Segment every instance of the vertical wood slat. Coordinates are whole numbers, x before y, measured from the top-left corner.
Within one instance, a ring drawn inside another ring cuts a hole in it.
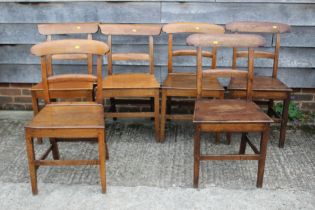
[[[93,55],[91,54],[86,55],[88,56],[87,60],[88,68],[88,74],[93,74]],[[87,36],[88,41],[89,40],[92,40],[92,34],[89,33]]]
[[[97,103],[102,104],[103,104],[104,100],[103,99],[102,81],[103,81],[102,70],[102,66],[103,60],[102,62],[103,57],[100,55],[98,55],[97,58],[97,86],[96,99]]]
[[[46,104],[49,104],[50,102],[49,92],[49,88],[47,78],[48,77],[47,70],[47,58],[46,56],[42,56],[41,59],[41,67],[42,79],[44,94],[44,100]]]
[[[196,73],[197,79],[197,99],[201,98],[202,88],[202,75],[203,77],[202,68],[202,49],[199,45],[197,48],[197,75]]]
[[[112,67],[113,69],[112,64],[112,36],[110,35],[108,35],[108,45],[110,50],[107,56],[107,58],[108,66],[107,64],[108,75],[112,75]]]
[[[252,89],[253,83],[254,67],[254,49],[252,48],[248,48],[248,71],[247,88],[247,101],[251,101],[252,99]]]
[[[272,73],[273,78],[277,78],[278,70],[278,62],[279,58],[280,44],[280,33],[277,33],[276,35],[276,39],[275,50],[274,55],[273,70],[273,75]]]
[[[173,58],[173,34],[169,33],[171,34],[168,34],[168,73],[172,73],[173,63],[172,58],[173,60],[172,56]]]
[[[152,34],[150,37],[149,35],[149,51],[150,67],[150,74],[154,74],[154,42]]]

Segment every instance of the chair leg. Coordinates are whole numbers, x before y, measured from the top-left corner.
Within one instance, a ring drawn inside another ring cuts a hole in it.
[[[266,156],[267,146],[269,138],[269,125],[263,132],[261,137],[260,148],[260,159],[258,163],[257,183],[256,185],[259,189],[260,188],[262,187],[264,174],[265,164]]]
[[[56,140],[57,139],[51,138],[49,139],[52,146],[52,155],[54,160],[59,160],[60,158],[59,150],[58,148],[58,144]]]
[[[288,114],[290,99],[290,94],[288,94],[288,96],[283,102],[283,108],[281,124],[280,132],[279,147],[281,148],[285,147],[284,146],[286,135],[286,130],[288,119]]]
[[[246,133],[242,133],[240,146],[239,153],[240,154],[245,154],[246,148]]]
[[[31,90],[32,104],[33,114],[34,116],[38,114],[37,113],[39,112],[39,107],[38,100],[35,93],[32,91]],[[42,144],[43,142],[42,138],[37,138],[37,144]]]
[[[26,148],[27,152],[29,169],[30,177],[31,181],[32,193],[34,195],[38,194],[37,181],[37,174],[35,162],[35,161],[34,142],[32,137],[28,134],[28,132],[27,130],[25,134],[26,144]]]
[[[166,91],[164,90],[162,90],[161,107],[161,117],[160,134],[160,140],[161,142],[165,140],[165,132],[166,116],[166,108],[167,100]]]
[[[106,158],[106,160],[109,160],[109,155],[107,143],[105,142]]]
[[[101,183],[102,193],[106,193],[106,150],[105,136],[104,131],[101,131],[98,136],[98,140],[99,154],[99,161],[100,179]]]
[[[110,98],[110,112],[117,112],[116,107],[116,105],[115,98]],[[112,119],[115,121],[118,119],[115,117]]]
[[[154,101],[154,116],[155,132],[155,137],[157,142],[161,141],[160,140],[160,123],[159,114],[160,110],[159,103],[159,90],[158,88],[155,92]]]
[[[194,188],[198,188],[199,178],[200,159],[200,127],[197,125],[195,129],[194,146],[194,171],[193,182],[193,186]]]

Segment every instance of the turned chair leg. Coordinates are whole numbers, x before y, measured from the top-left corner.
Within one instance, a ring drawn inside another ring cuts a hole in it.
[[[280,134],[279,143],[279,147],[281,148],[285,147],[284,146],[286,135],[286,131],[288,119],[288,114],[290,99],[290,93],[287,98],[283,102],[283,110],[281,118],[282,118],[281,121]]]
[[[262,132],[262,134],[260,144],[260,156],[261,156],[259,161],[258,164],[257,182],[256,186],[259,188],[261,188],[263,184],[264,171],[265,167],[266,154],[267,150],[267,146],[269,138],[269,127]]]
[[[200,159],[200,127],[197,125],[195,129],[194,146],[194,171],[193,182],[193,186],[194,188],[198,188],[199,178]]]
[[[104,148],[108,148],[104,145],[106,145],[105,141],[105,137],[104,132],[100,132],[99,136],[98,137],[99,156],[99,163],[100,179],[101,183],[102,193],[106,193],[106,149]]]
[[[34,195],[38,194],[37,179],[37,171],[35,163],[35,158],[34,143],[33,139],[26,131],[25,137],[26,143],[26,147],[28,159],[28,163],[30,176],[31,181],[32,193]]]
[[[246,133],[242,133],[240,146],[239,153],[240,154],[245,154],[246,148]]]
[[[154,98],[154,116],[155,132],[155,137],[157,142],[161,141],[160,140],[160,121],[159,117],[160,118],[159,114],[160,110],[159,101],[160,103],[159,98],[159,90],[156,90]]]
[[[161,106],[161,117],[160,134],[160,140],[161,142],[165,140],[165,134],[166,118],[166,110],[167,98],[166,93],[163,89],[162,91]]]

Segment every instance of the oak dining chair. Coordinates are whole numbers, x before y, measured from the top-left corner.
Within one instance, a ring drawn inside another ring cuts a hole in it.
[[[194,150],[194,167],[193,186],[197,189],[199,181],[200,161],[213,160],[258,160],[258,164],[257,187],[262,187],[264,172],[267,145],[269,137],[269,129],[272,119],[261,110],[256,104],[252,102],[252,82],[254,67],[254,49],[252,48],[263,46],[266,40],[262,37],[257,35],[246,35],[224,34],[217,35],[196,34],[188,36],[187,41],[188,45],[192,45],[196,47],[197,51],[197,98],[195,106],[193,121],[195,125]],[[202,47],[230,48],[237,47],[248,48],[248,71],[232,69],[213,69],[203,70],[202,65]],[[207,76],[216,78],[221,77],[232,77],[243,78],[246,82],[246,99],[204,99],[202,93],[203,81]],[[237,132],[242,133],[239,154],[219,154],[213,155],[205,154],[201,154],[201,132],[224,132],[231,133]],[[247,134],[251,132],[257,132],[261,134],[260,145],[260,150],[251,142]],[[253,154],[245,154],[247,143],[255,153]]]
[[[108,75],[104,78],[103,87],[104,95],[105,99],[110,99],[125,98],[129,99],[146,98],[154,98],[154,109],[147,112],[117,112],[114,108],[104,114],[106,118],[154,118],[155,135],[156,141],[159,141],[159,92],[160,84],[156,79],[154,73],[154,45],[153,36],[159,35],[161,31],[161,25],[145,24],[100,24],[101,33],[107,36],[107,42],[111,50],[108,56]],[[148,37],[148,52],[115,52],[115,46],[112,45],[112,36],[127,36],[140,37],[138,36]],[[112,63],[116,61],[144,61],[149,63],[149,69],[147,73],[138,73],[134,72],[130,73],[115,73]]]
[[[260,33],[272,35],[274,46],[273,52],[262,49],[256,50],[254,56],[255,60],[259,58],[264,59],[268,59],[273,61],[272,73],[268,76],[263,76],[255,75],[253,79],[253,99],[256,101],[260,101],[261,104],[268,104],[268,114],[273,118],[275,123],[280,123],[279,147],[284,147],[288,117],[288,113],[290,100],[290,96],[292,89],[290,88],[278,78],[278,69],[280,46],[280,34],[290,32],[291,30],[290,26],[282,23],[266,22],[244,21],[239,22],[231,22],[226,25],[226,29],[231,32],[240,33]],[[232,78],[228,87],[232,97],[245,97],[246,81],[241,78]],[[240,50],[233,48],[233,68],[237,68],[237,58],[246,58],[248,55],[248,51]],[[282,101],[283,103],[282,114],[279,116],[274,109],[274,101]]]
[[[46,36],[46,41],[50,41],[54,38],[64,38],[76,36],[86,36],[87,40],[92,40],[92,34],[98,32],[98,23],[54,23],[50,24],[39,24],[38,29],[39,33]],[[83,83],[74,80],[72,83],[60,84],[55,84],[51,89],[51,98],[73,99],[74,98],[84,98],[85,100],[92,101],[94,100],[93,89],[93,83]],[[87,61],[87,70],[88,74],[93,74],[93,64],[92,55],[84,54],[57,54],[59,55],[48,56],[48,61],[49,63],[55,60],[66,60]],[[34,115],[38,113],[40,109],[39,104],[39,100],[44,98],[44,94],[43,85],[42,81],[31,88],[32,104]],[[52,75],[55,73],[50,69],[48,69],[48,75]],[[39,138],[38,142],[40,143],[43,141]]]
[[[105,166],[107,150],[105,136],[105,132],[102,89],[102,58],[109,51],[109,47],[105,43],[92,40],[85,40],[72,39],[68,40],[62,40],[46,42],[35,45],[31,49],[31,53],[41,58],[41,63],[43,95],[46,105],[41,110],[25,127],[25,133],[26,147],[32,190],[33,195],[38,194],[37,181],[37,171],[40,166],[82,165],[99,165],[102,192],[106,193],[106,171]],[[52,65],[49,61],[49,57],[55,55],[67,55],[69,54],[79,55],[84,54],[93,55],[97,57],[97,76],[89,74],[72,74],[50,75],[48,71],[52,70]],[[98,139],[98,160],[60,160],[57,139],[61,139],[68,141],[74,141],[78,139],[93,140]],[[65,85],[73,82],[77,82],[89,84],[92,82],[97,84],[96,102],[58,102],[52,103],[51,99],[56,97],[53,92],[55,85]],[[50,142],[50,147],[40,156],[36,159],[34,147],[34,138],[47,138]],[[47,159],[51,151],[53,160]]]
[[[193,22],[180,22],[176,23],[170,23],[163,26],[162,31],[168,34],[168,71],[167,76],[161,86],[162,97],[161,102],[161,115],[160,138],[162,142],[165,138],[165,134],[166,120],[192,120],[192,114],[171,114],[172,97],[197,97],[196,78],[196,71],[188,72],[182,72],[174,68],[173,63],[173,58],[181,56],[196,56],[196,52],[195,49],[185,49],[174,49],[173,42],[174,36],[186,35],[187,36],[192,33],[209,34],[224,34],[224,27],[213,24]],[[224,98],[224,89],[217,80],[209,77],[205,78],[202,93],[203,96],[207,97]],[[216,66],[216,48],[212,48],[212,51],[203,50],[202,56],[210,60],[213,68]]]

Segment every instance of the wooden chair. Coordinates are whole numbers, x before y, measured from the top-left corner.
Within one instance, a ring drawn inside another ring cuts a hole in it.
[[[260,100],[267,100],[269,116],[275,116],[274,122],[281,124],[279,142],[279,147],[283,148],[285,140],[286,130],[288,119],[288,111],[290,100],[290,95],[292,91],[290,88],[277,78],[278,72],[278,65],[280,46],[280,34],[283,33],[290,32],[290,26],[286,24],[267,22],[255,22],[246,21],[242,22],[233,22],[226,25],[226,29],[232,32],[259,33],[263,33],[272,34],[275,39],[275,46],[273,52],[261,51],[255,51],[255,58],[272,59],[273,61],[273,67],[272,76],[254,76],[253,83],[253,98],[255,101]],[[246,90],[246,80],[239,78],[232,78],[228,87],[232,97],[244,97]],[[245,58],[249,55],[247,51],[238,51],[236,47],[233,50],[233,68],[236,68],[237,60],[239,58]],[[283,105],[282,116],[277,116],[276,112],[273,110],[274,100],[283,101]]]
[[[254,67],[254,47],[262,46],[265,42],[262,36],[254,35],[236,35],[232,34],[216,35],[205,35],[195,34],[187,37],[187,43],[197,47],[197,98],[195,106],[193,121],[195,125],[194,150],[194,171],[193,186],[197,189],[199,178],[199,167],[200,161],[209,160],[258,160],[258,166],[257,187],[262,187],[266,154],[267,144],[269,137],[269,127],[272,119],[262,111],[256,104],[252,102],[252,82]],[[235,70],[229,69],[216,69],[202,70],[202,47],[210,47],[241,47],[248,48],[248,71]],[[236,99],[202,99],[202,92],[203,80],[207,75],[214,78],[221,77],[239,77],[245,79],[246,83],[246,100]],[[201,132],[242,132],[242,137],[240,147],[239,154],[207,155],[200,154],[200,136]],[[261,133],[260,150],[250,141],[247,135],[248,132],[257,132]],[[247,142],[255,154],[245,154],[246,146]]]
[[[46,105],[38,114],[34,116],[33,120],[25,126],[26,149],[27,151],[30,177],[31,181],[32,191],[34,195],[38,193],[37,184],[37,171],[40,166],[81,165],[99,165],[102,190],[104,194],[106,191],[106,182],[105,161],[107,146],[106,148],[103,104],[103,98],[101,88],[97,88],[96,99],[97,102],[61,102],[51,103],[52,95],[55,85],[77,82],[84,83],[97,83],[97,87],[102,87],[102,56],[109,51],[108,46],[102,42],[90,40],[76,40],[64,40],[52,41],[39,44],[32,47],[31,52],[35,55],[41,57],[42,82],[43,86],[43,94]],[[97,56],[97,76],[86,74],[75,74],[49,75],[48,72],[52,67],[49,58],[52,55],[62,55],[64,54],[89,54]],[[99,160],[59,160],[59,153],[56,138],[62,138],[69,141],[73,141],[77,138],[82,138],[87,140],[98,139]],[[49,138],[51,145],[44,154],[35,160],[34,142],[34,138]],[[54,160],[45,160],[51,151]]]
[[[38,30],[40,34],[47,36],[47,41],[51,41],[53,35],[87,35],[87,40],[92,40],[92,34],[98,32],[98,23],[64,23],[60,24],[38,24]],[[90,101],[93,101],[93,83],[82,83],[77,81],[73,81],[70,85],[69,83],[63,84],[55,84],[51,89],[51,98],[84,98]],[[48,56],[48,63],[50,63],[54,60],[86,60],[88,65],[88,73],[92,75],[92,70],[93,64],[92,55],[82,54],[57,54],[52,56]],[[44,99],[44,94],[43,81],[31,87],[32,102],[32,106],[35,116],[39,111],[39,99]],[[54,75],[52,69],[48,69],[48,76]]]
[[[162,29],[164,32],[168,34],[168,74],[161,87],[162,91],[161,118],[160,135],[160,139],[163,140],[165,139],[165,124],[167,119],[174,120],[191,120],[193,115],[187,114],[170,114],[171,106],[171,101],[172,97],[196,97],[197,93],[196,86],[196,72],[185,73],[179,72],[175,72],[175,69],[173,67],[173,57],[182,56],[196,56],[196,51],[191,49],[177,50],[173,50],[173,35],[182,34],[194,33],[211,34],[224,34],[224,28],[220,26],[212,24],[204,23],[172,23],[164,25]],[[206,78],[204,81],[203,90],[202,92],[203,96],[207,97],[224,98],[224,89],[219,83],[216,79],[210,78]],[[213,52],[205,51],[202,52],[202,56],[207,58],[212,59],[212,68],[216,67],[216,52],[214,47]]]
[[[103,85],[104,97],[109,99],[122,98],[146,98],[144,97],[154,98],[154,109],[150,112],[143,112],[139,113],[135,112],[116,112],[115,110],[111,110],[105,114],[105,118],[135,118],[139,117],[144,118],[150,118],[154,117],[155,133],[156,140],[159,141],[159,88],[160,86],[154,75],[154,50],[153,35],[160,35],[161,25],[137,24],[100,24],[101,33],[108,36],[108,44],[111,50],[111,51],[108,55],[108,75],[104,80]],[[114,53],[112,49],[112,36],[148,36],[149,48],[149,53],[127,52],[129,53]],[[113,61],[149,61],[149,73],[131,73],[113,74]]]

